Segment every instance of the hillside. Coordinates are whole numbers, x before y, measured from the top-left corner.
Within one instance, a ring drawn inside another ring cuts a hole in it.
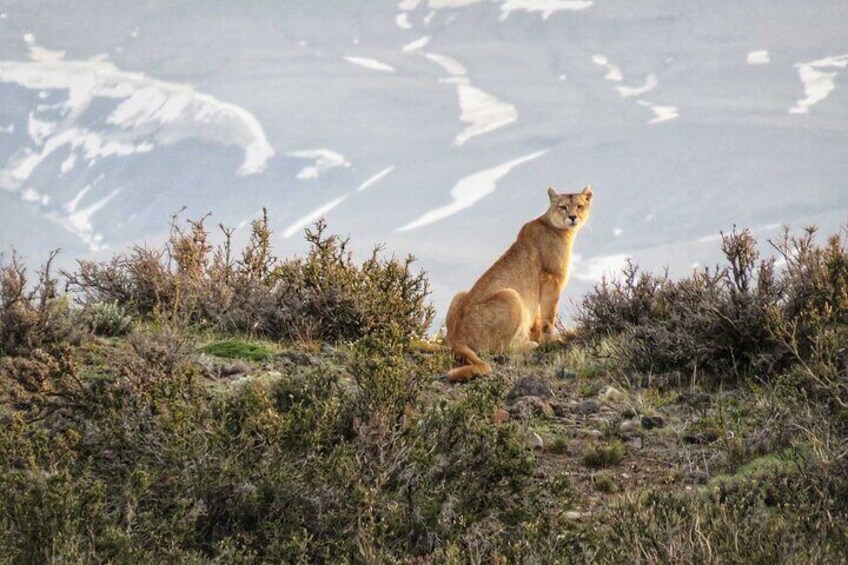
[[[0,292],[0,562],[227,563],[626,563],[839,563],[848,555],[848,256],[843,233],[824,240],[811,230],[773,242],[782,261],[760,260],[755,241],[746,230],[722,235],[723,265],[679,281],[640,272],[634,265],[584,296],[576,325],[555,342],[527,354],[494,356],[494,374],[462,385],[449,385],[443,376],[454,361],[437,338],[425,338],[433,316],[426,277],[413,263],[376,252],[366,262],[354,262],[346,241],[328,234],[322,222],[308,231],[308,254],[283,260],[274,257],[267,215],[252,223],[252,235],[244,248],[212,244],[203,221],[175,221],[166,247],[134,249],[105,263],[84,262],[56,279],[48,269],[33,273],[16,259],[3,264]]]

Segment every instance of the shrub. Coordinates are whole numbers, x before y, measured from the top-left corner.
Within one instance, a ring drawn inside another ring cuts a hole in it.
[[[371,337],[354,348],[351,364],[343,371],[322,366],[287,370],[277,377],[251,380],[223,395],[203,386],[199,369],[170,330],[137,331],[131,335],[132,347],[111,350],[110,369],[96,378],[84,378],[72,366],[73,380],[56,382],[44,399],[60,417],[45,419],[30,409],[16,412],[0,430],[0,552],[11,561],[204,562],[401,562],[417,557],[439,561],[474,558],[521,560],[527,555],[549,555],[562,542],[554,535],[561,526],[549,505],[570,504],[571,490],[559,483],[541,484],[533,480],[535,463],[518,424],[491,425],[491,413],[504,401],[505,385],[499,378],[480,381],[443,396],[428,395],[429,360],[409,358],[399,341]]]
[[[124,335],[128,333],[132,324],[132,318],[128,316],[124,308],[116,303],[99,303],[90,304],[83,317],[89,328],[96,335],[114,337]]]
[[[623,444],[617,441],[609,444],[590,443],[584,451],[581,457],[581,461],[584,466],[595,469],[602,468],[606,468],[618,465],[625,455],[625,448]]]
[[[26,266],[16,255],[12,255],[11,261],[7,264],[0,263],[0,351],[10,355],[24,354],[34,349],[47,347],[70,339],[75,330],[68,301],[57,293],[57,282],[51,274],[51,265],[57,253],[53,252],[37,275],[34,284],[30,284]]]
[[[205,345],[201,350],[206,353],[215,356],[228,359],[243,359],[253,361],[262,361],[267,359],[274,355],[274,351],[262,345],[236,340],[225,340]]]
[[[680,562],[685,563],[842,563],[848,549],[848,515],[846,511],[846,473],[844,462],[838,464],[841,470],[827,469],[816,464],[800,462],[795,471],[777,471],[708,492],[682,493],[654,490],[643,493],[626,495],[603,517],[589,551],[599,563],[641,562],[648,563]]]
[[[279,261],[272,253],[267,213],[253,223],[250,239],[238,258],[231,246],[232,230],[221,227],[225,239],[217,248],[209,242],[210,236],[204,225],[205,218],[188,222],[188,229],[181,228],[175,217],[169,241],[163,249],[136,248],[105,263],[81,261],[76,272],[67,274],[71,288],[80,294],[85,304],[107,303],[117,305],[145,319],[164,319],[184,323],[205,325],[224,331],[240,332],[278,340],[354,340],[366,335],[395,333],[408,340],[424,335],[433,317],[433,308],[426,303],[429,287],[425,275],[412,270],[413,259],[382,258],[378,247],[362,264],[354,261],[346,240],[327,233],[323,220],[305,234],[310,246],[305,257]]]
[[[777,375],[798,358],[810,359],[816,341],[829,331],[839,333],[848,323],[848,252],[842,240],[834,235],[823,248],[815,244],[815,229],[809,229],[801,238],[791,238],[786,231],[782,240],[772,243],[786,263],[779,271],[774,258],[760,260],[755,241],[747,229],[722,235],[722,249],[726,258],[726,265],[698,271],[690,277],[674,281],[666,275],[656,276],[639,272],[636,265],[629,263],[620,279],[604,280],[584,298],[579,317],[584,336],[590,340],[613,335],[621,336],[619,356],[626,367],[642,371],[679,371],[733,379],[750,374],[761,377]]]

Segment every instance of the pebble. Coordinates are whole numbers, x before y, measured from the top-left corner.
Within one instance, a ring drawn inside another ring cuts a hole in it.
[[[568,511],[563,514],[564,518],[569,521],[579,521],[583,520],[587,514],[576,511]]]
[[[638,435],[640,430],[639,423],[631,420],[627,420],[622,422],[619,427],[619,432],[626,436]]]
[[[577,414],[582,414],[584,415],[597,413],[599,409],[599,405],[597,401],[590,399],[579,401],[573,408],[573,412]]]
[[[495,411],[494,418],[495,424],[500,424],[504,423],[509,420],[510,414],[505,410],[500,408]]]
[[[527,436],[526,441],[527,445],[535,449],[540,449],[540,450],[544,448],[544,442],[541,436],[537,433],[533,431],[530,431]]]
[[[507,399],[514,399],[522,397],[533,396],[543,398],[549,398],[554,396],[551,384],[548,380],[535,376],[532,375],[521,378],[507,394]]]
[[[625,393],[618,389],[614,387],[610,386],[605,386],[599,393],[599,397],[602,402],[609,403],[620,403],[625,401],[627,397]]]
[[[648,430],[656,428],[660,428],[664,426],[664,417],[657,415],[655,416],[642,416],[641,421],[642,427]]]

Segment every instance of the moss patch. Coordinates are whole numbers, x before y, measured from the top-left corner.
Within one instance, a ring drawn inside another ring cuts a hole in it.
[[[263,345],[259,344],[236,340],[226,340],[212,343],[200,348],[203,352],[217,357],[229,359],[240,359],[252,361],[263,361],[274,355],[275,351]]]

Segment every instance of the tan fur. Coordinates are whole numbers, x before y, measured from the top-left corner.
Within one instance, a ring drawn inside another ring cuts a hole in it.
[[[453,299],[446,318],[446,341],[453,353],[469,364],[450,370],[447,376],[451,382],[465,381],[470,377],[490,373],[492,367],[477,354],[531,349],[552,338],[560,293],[567,280],[575,235],[588,219],[592,194],[591,187],[587,186],[582,192],[571,194],[557,194],[552,187],[548,189],[550,205],[546,212],[523,226],[515,242],[480,278],[468,292],[460,292]]]

